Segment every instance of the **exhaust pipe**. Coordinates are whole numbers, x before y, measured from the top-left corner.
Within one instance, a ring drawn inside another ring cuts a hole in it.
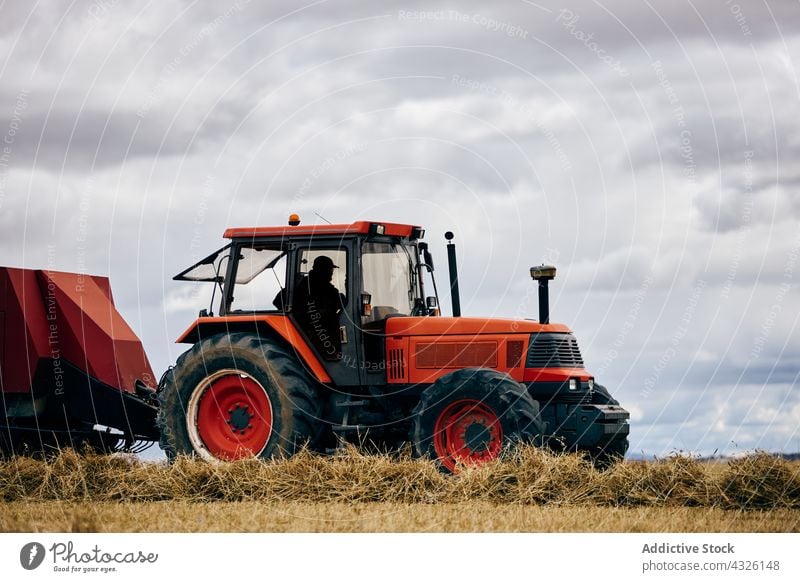
[[[548,265],[542,265],[530,268],[530,274],[533,280],[538,281],[539,320],[543,324],[549,324],[549,281],[555,278],[556,272],[556,267]]]
[[[453,317],[460,317],[461,313],[460,304],[460,297],[458,283],[458,279],[456,257],[456,248],[452,241],[454,234],[450,231],[446,231],[445,236],[448,242],[447,249],[450,284],[452,309],[453,311]]]

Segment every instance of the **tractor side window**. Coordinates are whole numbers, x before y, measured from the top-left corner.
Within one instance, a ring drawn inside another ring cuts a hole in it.
[[[300,261],[298,270],[299,274],[298,281],[308,274],[314,267],[314,262],[320,257],[324,256],[329,258],[335,266],[332,278],[331,283],[340,293],[345,294],[346,292],[347,262],[346,251],[342,249],[325,249],[315,248],[313,249],[303,249],[300,254]]]
[[[286,254],[280,249],[273,249],[250,247],[241,247],[239,256],[233,293],[233,301],[229,309],[229,313],[257,312],[283,310],[282,303],[285,293],[286,271]]]
[[[414,282],[411,275],[412,271],[411,258],[406,248],[399,244],[383,243],[365,243],[362,248],[363,292],[371,295],[372,314],[364,317],[363,323],[382,320],[391,315],[410,315],[414,306]]]

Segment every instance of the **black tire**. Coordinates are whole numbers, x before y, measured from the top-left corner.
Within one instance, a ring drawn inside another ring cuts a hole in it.
[[[463,440],[466,447],[462,449],[477,463],[496,457],[499,450],[518,442],[541,444],[544,432],[544,426],[540,417],[539,404],[529,394],[525,387],[508,376],[494,370],[482,369],[462,369],[442,377],[423,391],[419,403],[414,409],[410,436],[415,456],[435,459],[442,470],[452,473],[463,459],[451,451],[458,446],[458,436],[448,442],[442,426],[456,426],[447,422],[452,417],[450,411],[458,418],[464,418],[475,413],[481,421],[483,414],[486,419],[497,418],[487,424],[465,421],[459,427],[465,426]],[[498,444],[499,431],[491,430],[495,423],[503,433]]]
[[[175,366],[164,375],[158,392],[159,406],[157,422],[160,433],[160,446],[171,461],[180,455],[226,460],[243,456],[257,456],[264,459],[291,455],[306,444],[313,446],[318,436],[321,425],[319,418],[321,407],[314,381],[292,354],[273,340],[248,333],[217,334],[199,342],[178,358]],[[239,379],[257,392],[255,402],[242,387],[239,397],[235,394],[236,388],[229,388],[229,393],[243,402],[250,402],[252,408],[237,403],[235,412],[220,409],[222,399],[216,392],[206,404],[202,403],[205,393],[224,379],[230,385]],[[240,427],[242,435],[254,429],[259,432],[258,449],[239,450],[241,453],[230,454],[213,445],[223,438],[233,441],[244,438],[236,435]],[[256,405],[264,402],[259,389],[266,395],[269,412]],[[230,427],[232,435],[222,434],[223,422]],[[215,431],[204,441],[203,429]]]
[[[629,447],[629,439],[627,435],[625,437],[613,439],[604,445],[595,448],[588,452],[595,467],[599,469],[604,470],[609,468],[616,463],[622,461]],[[591,402],[595,404],[619,406],[619,401],[612,397],[609,391],[603,385],[595,384]]]

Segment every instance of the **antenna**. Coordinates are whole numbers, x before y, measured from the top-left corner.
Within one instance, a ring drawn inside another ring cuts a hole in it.
[[[318,213],[316,212],[313,213],[328,224],[332,224],[332,223]]]

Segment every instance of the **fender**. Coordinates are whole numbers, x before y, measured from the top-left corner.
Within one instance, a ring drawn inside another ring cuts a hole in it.
[[[175,342],[193,344],[204,338],[221,333],[243,332],[258,333],[262,335],[269,334],[270,330],[284,340],[290,348],[294,350],[301,362],[305,364],[306,368],[317,381],[327,384],[331,382],[331,378],[318,358],[311,349],[303,336],[294,324],[286,315],[281,314],[199,317]]]

